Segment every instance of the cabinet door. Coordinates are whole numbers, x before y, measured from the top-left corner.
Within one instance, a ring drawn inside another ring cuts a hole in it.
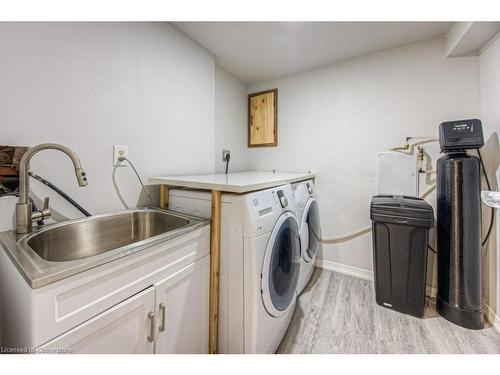
[[[70,349],[64,352],[79,353],[154,353],[154,347],[151,332],[154,316],[151,318],[147,315],[154,312],[154,300],[155,294],[154,287],[150,287],[120,303],[82,324],[74,328],[42,346],[41,352],[52,352],[44,349]]]
[[[277,89],[274,89],[251,94],[249,96],[248,108],[249,114],[248,143],[248,147],[269,146],[277,146]]]
[[[157,331],[155,353],[208,353],[208,317],[209,295],[209,254],[156,284],[156,330]]]

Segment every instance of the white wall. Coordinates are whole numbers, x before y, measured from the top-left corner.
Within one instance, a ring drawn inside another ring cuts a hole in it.
[[[31,145],[43,142],[58,142],[69,146],[78,153],[89,176],[89,187],[78,188],[69,160],[57,152],[47,151],[36,156],[32,163],[32,170],[43,175],[66,191],[94,214],[137,205],[140,187],[130,168],[118,168],[115,176],[119,194],[113,181],[112,144],[129,145],[129,155],[144,179],[154,175],[222,172],[221,150],[231,149],[230,171],[253,169],[296,171],[312,170],[317,173],[317,189],[321,205],[322,234],[324,238],[335,237],[370,224],[368,208],[370,198],[375,192],[375,159],[378,152],[401,144],[406,136],[436,136],[438,123],[446,120],[479,116],[483,120],[486,139],[495,131],[500,133],[500,73],[500,41],[491,44],[479,57],[444,59],[444,38],[438,38],[387,50],[302,73],[247,86],[214,64],[214,56],[166,23],[0,23],[0,144]],[[279,88],[279,144],[277,148],[247,149],[247,93],[275,87]],[[321,257],[326,260],[367,270],[372,270],[370,234],[342,244],[325,246]],[[37,196],[51,195],[53,208],[72,218],[81,215],[37,182],[31,182]],[[499,243],[491,255],[497,268],[489,271],[493,278],[500,273]],[[2,219],[12,220],[13,213],[2,202]],[[495,300],[500,311],[500,287],[487,300]],[[434,160],[438,157],[436,144],[428,148]]]
[[[250,85],[249,93],[278,87],[278,148],[250,149],[250,167],[257,169],[297,170],[302,171],[312,170],[318,174],[316,180],[321,209],[322,237],[332,238],[369,225],[369,201],[375,190],[376,153],[400,145],[407,136],[437,136],[438,125],[445,120],[476,117],[480,115],[478,57],[444,59],[444,38],[437,38],[363,56],[299,74]],[[320,255],[323,259],[366,270],[372,270],[372,256],[371,235],[367,234],[355,240],[336,245],[326,245]],[[437,145],[428,148],[433,156],[437,157]]]
[[[484,128],[487,133],[496,132],[500,132],[500,108],[499,104],[500,94],[500,72],[499,68],[500,60],[500,32],[483,51],[480,56],[480,60],[481,114]]]
[[[483,122],[483,126],[487,134],[495,133],[500,133],[500,73],[499,69],[500,63],[500,32],[490,44],[480,55],[480,83],[481,105],[481,117]],[[487,258],[489,262],[487,269],[489,276],[487,280],[490,284],[488,299],[491,307],[495,309],[496,314],[499,315],[500,309],[500,285],[499,283],[500,267],[500,227],[498,223],[500,220],[500,213],[497,209],[496,220],[496,237],[489,243]],[[490,179],[493,180],[496,171],[496,181],[492,181],[498,191],[498,181],[500,181],[500,170],[497,163],[500,155],[497,147],[493,152],[496,152],[496,162],[490,163]]]
[[[31,146],[43,142],[56,142],[69,146],[78,154],[88,175],[89,185],[84,188],[78,188],[69,159],[56,151],[44,151],[32,160],[32,170],[44,176],[71,195],[92,213],[96,213],[119,209],[124,207],[113,185],[112,144],[129,145],[129,156],[144,179],[150,176],[169,174],[212,173],[214,169],[215,145],[214,107],[215,85],[215,70],[214,57],[174,28],[164,23],[0,23],[0,129],[0,144]],[[135,207],[140,191],[140,186],[130,167],[117,169],[116,180],[125,204]],[[54,196],[53,207],[71,217],[79,216],[78,212]],[[53,195],[35,182],[31,183],[38,196]]]
[[[236,172],[248,169],[247,127],[247,88],[245,84],[218,66],[216,64],[215,74],[215,171],[222,174],[225,170],[225,164],[222,160],[222,149],[231,150],[231,155],[229,167],[229,172]]]

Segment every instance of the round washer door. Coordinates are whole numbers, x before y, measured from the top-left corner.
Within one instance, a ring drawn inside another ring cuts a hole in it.
[[[289,212],[285,212],[279,218],[271,234],[265,253],[261,281],[262,293],[264,305],[268,313],[276,317],[284,314],[294,301],[299,274],[300,262],[300,241],[299,228],[295,215]]]
[[[309,262],[313,261],[316,256],[319,249],[320,233],[319,206],[317,200],[314,198],[310,198],[306,204],[302,218],[301,229],[301,241],[302,255],[305,261]]]

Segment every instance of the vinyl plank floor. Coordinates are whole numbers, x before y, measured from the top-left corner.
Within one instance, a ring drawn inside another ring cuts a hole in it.
[[[282,354],[366,354],[377,353],[392,354],[400,353],[407,354],[500,353],[500,333],[489,326],[480,331],[473,331],[459,327],[442,318],[436,313],[433,299],[428,298],[425,316],[421,320],[377,305],[375,301],[374,287],[372,282],[330,271],[316,269],[307,287],[299,297],[289,328],[277,351]]]

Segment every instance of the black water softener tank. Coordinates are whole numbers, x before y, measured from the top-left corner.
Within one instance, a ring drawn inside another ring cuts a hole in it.
[[[471,329],[482,329],[484,325],[481,292],[481,239],[480,162],[477,157],[467,154],[466,150],[481,148],[484,144],[480,119],[445,122],[440,125],[439,140],[442,152],[447,153],[437,161],[437,233],[438,271],[437,310],[441,316],[460,326]]]

